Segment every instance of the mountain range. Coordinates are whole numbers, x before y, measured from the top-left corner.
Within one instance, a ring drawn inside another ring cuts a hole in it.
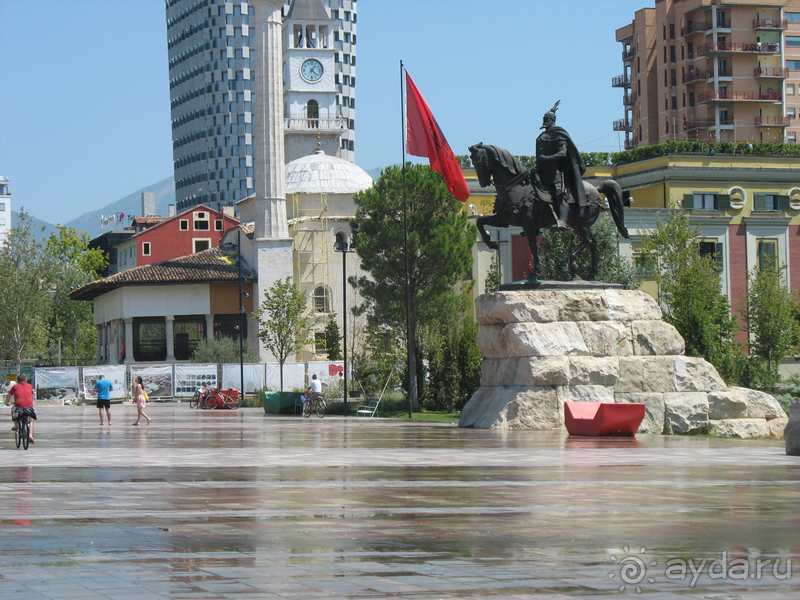
[[[156,215],[167,215],[169,205],[175,203],[174,177],[169,177],[136,191],[98,210],[87,212],[62,225],[74,227],[78,231],[86,231],[92,239],[103,233],[101,218],[116,214],[123,214],[122,220],[116,228],[120,229],[129,224],[128,216],[139,216],[141,212],[141,193],[146,192],[155,192]],[[45,238],[55,229],[55,225],[39,219],[33,219],[35,233],[38,237]],[[382,169],[377,167],[366,171],[373,179],[377,179]],[[12,211],[12,226],[16,225],[18,213]]]

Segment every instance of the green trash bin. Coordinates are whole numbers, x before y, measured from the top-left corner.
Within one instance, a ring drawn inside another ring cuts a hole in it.
[[[296,401],[299,399],[300,395],[298,392],[276,392],[268,391],[263,393],[263,406],[266,414],[293,414]]]

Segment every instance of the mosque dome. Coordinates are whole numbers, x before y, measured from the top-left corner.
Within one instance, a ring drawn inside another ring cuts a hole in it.
[[[321,150],[317,150],[312,154],[289,162],[285,167],[285,186],[287,195],[298,194],[351,194],[368,189],[373,186],[373,180],[365,171],[353,163],[343,159],[327,155]]]

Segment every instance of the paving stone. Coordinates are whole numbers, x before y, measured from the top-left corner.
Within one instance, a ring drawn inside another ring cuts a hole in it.
[[[795,474],[800,458],[786,455],[783,442],[639,435],[634,439],[575,439],[554,431],[460,429],[452,425],[395,419],[268,417],[261,410],[191,411],[186,404],[153,404],[153,425],[133,429],[134,406],[113,406],[114,426],[99,427],[93,407],[40,407],[35,444],[27,451],[15,450],[10,432],[0,442],[4,466],[0,471],[0,596],[3,600],[48,598],[159,599],[465,598],[572,598],[619,597],[620,559],[643,556],[661,566],[647,566],[657,583],[625,589],[625,596],[662,600],[734,593],[744,599],[796,598],[799,582],[772,578],[733,582],[703,577],[702,588],[664,578],[663,566],[671,557],[716,559],[724,551],[784,560],[797,556],[800,502]]]

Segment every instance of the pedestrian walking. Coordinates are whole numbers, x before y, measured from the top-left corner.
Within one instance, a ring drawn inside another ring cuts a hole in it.
[[[100,426],[104,425],[103,409],[105,409],[107,418],[108,424],[112,425],[110,413],[110,391],[113,390],[113,386],[111,382],[105,379],[105,376],[101,374],[94,385],[94,389],[97,390],[97,407],[99,412]]]
[[[146,403],[146,393],[143,386],[143,382],[141,376],[137,376],[135,380],[136,383],[134,396],[137,408],[137,421],[132,424],[137,427],[142,416],[147,420],[147,424],[149,425],[152,419],[143,411]]]

